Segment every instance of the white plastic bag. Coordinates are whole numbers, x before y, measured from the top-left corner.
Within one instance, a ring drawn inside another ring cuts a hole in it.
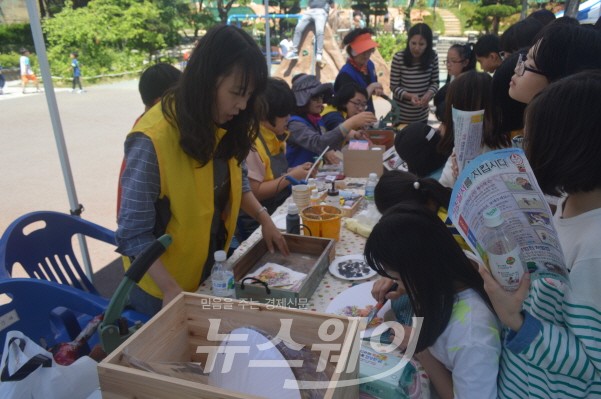
[[[2,356],[2,361],[0,365],[0,398],[23,399],[41,399],[86,398],[99,387],[97,364],[94,360],[86,356],[82,357],[69,366],[62,366],[55,363],[51,353],[45,350],[19,331],[11,331],[7,334]]]

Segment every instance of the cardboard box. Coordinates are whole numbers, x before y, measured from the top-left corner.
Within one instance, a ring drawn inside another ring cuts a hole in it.
[[[344,175],[347,177],[360,177],[367,178],[370,173],[375,173],[379,176],[381,176],[383,172],[383,156],[385,149],[383,146],[372,146],[371,150],[349,150],[348,147],[344,147],[342,151],[343,155],[343,165]]]
[[[331,384],[323,390],[323,398],[330,399],[357,398],[359,394],[359,385],[341,386],[341,382],[356,379],[358,375],[359,321],[349,318],[287,308],[270,307],[262,304],[246,302],[190,293],[182,293],[98,365],[99,380],[103,399],[115,398],[196,399],[247,399],[256,397],[247,394],[221,389],[202,383],[133,368],[124,360],[127,355],[145,362],[199,362],[207,365],[208,353],[203,348],[219,346],[214,334],[225,334],[238,327],[254,326],[272,336],[303,345],[327,362],[326,373]],[[338,336],[332,333],[332,321],[340,326]],[[283,320],[291,320],[291,326],[285,330]],[[296,380],[310,381],[311,375],[307,375]],[[329,326],[327,334],[323,334],[324,326]],[[220,322],[215,328],[216,319]],[[324,353],[327,346],[329,353]]]
[[[335,241],[331,239],[290,234],[283,234],[291,254],[287,257],[277,251],[272,254],[267,250],[267,246],[263,238],[256,242],[233,264],[234,276],[236,283],[236,298],[250,299],[264,303],[282,304],[285,300],[286,306],[299,307],[311,297],[327,271],[330,264],[335,259]],[[279,264],[290,268],[295,271],[307,274],[307,276],[297,291],[276,287],[269,287],[269,294],[265,286],[246,281],[243,288],[240,280],[268,262]]]

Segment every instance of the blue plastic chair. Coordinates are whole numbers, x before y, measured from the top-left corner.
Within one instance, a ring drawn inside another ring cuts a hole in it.
[[[51,347],[56,344],[73,340],[92,317],[105,312],[109,303],[107,299],[58,283],[26,278],[0,279],[0,304],[6,299],[2,294],[8,295],[12,300],[8,303],[0,305],[0,349],[0,353],[3,349],[7,331],[17,330],[22,332],[34,341],[44,347]],[[146,322],[149,317],[132,311],[122,313],[131,326],[137,321]],[[90,342],[92,346],[99,341],[96,335]],[[79,318],[73,318],[74,314],[78,314]]]
[[[0,270],[0,277],[11,277],[14,263],[20,263],[30,277],[64,284],[93,294],[100,295],[83,270],[74,253],[72,245],[72,237],[76,234],[81,234],[116,246],[115,232],[76,216],[50,211],[38,211],[21,216],[8,227],[0,240]],[[27,234],[24,233],[24,229],[36,222],[44,222],[44,226]]]

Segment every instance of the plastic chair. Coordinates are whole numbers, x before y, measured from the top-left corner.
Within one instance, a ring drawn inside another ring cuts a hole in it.
[[[74,339],[91,318],[99,314],[104,313],[110,302],[106,299],[62,284],[40,280],[24,278],[15,278],[0,280],[0,303],[5,302],[2,294],[8,295],[12,300],[8,303],[0,305],[0,324],[2,328],[0,332],[0,351],[2,351],[7,332],[13,330],[19,330],[43,347],[50,347],[61,342],[68,342]],[[148,317],[132,311],[122,313],[127,320],[129,325],[133,325],[136,321],[146,322]],[[62,318],[56,314],[81,315],[76,319]],[[98,341],[97,337],[90,341],[91,346]]]
[[[84,272],[74,253],[72,245],[72,237],[76,234],[81,234],[116,246],[115,232],[75,216],[51,211],[38,211],[21,216],[8,227],[0,240],[0,269],[5,268],[5,272],[0,270],[0,277],[10,277],[15,263],[20,263],[30,277],[45,280],[52,281],[98,295],[100,295]],[[26,234],[23,230],[35,222],[44,222],[45,226]]]

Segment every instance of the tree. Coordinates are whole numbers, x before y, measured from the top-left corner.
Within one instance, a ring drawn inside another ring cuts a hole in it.
[[[217,8],[219,16],[221,23],[226,23],[227,21],[228,15],[233,5],[236,0],[226,0],[224,3],[224,0],[217,0]],[[238,3],[241,5],[247,5],[249,2],[249,0],[240,0]]]
[[[519,11],[519,0],[482,0],[482,5],[477,8],[473,16],[467,22],[467,26],[473,26],[479,24],[483,26],[487,33],[491,33],[498,34],[501,19],[512,15]]]

